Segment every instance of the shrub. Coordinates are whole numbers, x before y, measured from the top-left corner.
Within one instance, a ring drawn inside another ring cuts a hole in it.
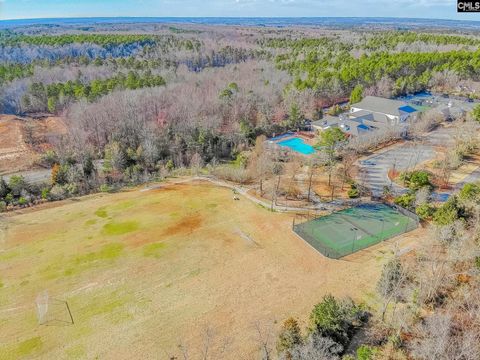
[[[48,188],[43,188],[41,191],[41,198],[45,200],[48,199],[50,191],[50,189]]]
[[[347,344],[350,338],[351,332],[357,321],[361,319],[363,313],[360,308],[351,301],[338,302],[332,295],[326,295],[320,303],[315,306],[310,315],[311,330],[319,333],[320,335],[332,338],[335,341],[343,345]]]
[[[238,153],[233,163],[234,165],[238,167],[245,168],[246,165],[248,160],[248,155],[244,152]]]
[[[47,150],[42,156],[41,161],[45,164],[50,167],[52,167],[59,162],[59,159],[56,153],[52,150]]]
[[[49,193],[49,199],[55,201],[62,200],[66,198],[67,197],[67,193],[64,187],[63,187],[59,185],[54,185],[56,186],[53,186]]]
[[[405,182],[405,183],[409,188],[413,190],[417,190],[423,187],[431,187],[430,176],[430,175],[427,171],[421,170],[416,170],[418,171],[408,172],[403,173],[400,175],[400,179]]]
[[[3,212],[5,212],[7,207],[7,203],[4,201],[0,201],[0,213]]]
[[[471,112],[471,117],[476,121],[480,122],[480,105],[476,105]]]
[[[356,185],[352,184],[350,189],[348,190],[347,194],[349,198],[358,198],[360,195],[360,193]]]
[[[107,184],[102,184],[100,187],[100,191],[103,192],[111,192],[115,189],[113,187]]]
[[[140,183],[142,179],[143,175],[143,169],[141,165],[137,164],[130,166],[124,171],[124,174],[125,178],[134,183]]]
[[[52,185],[57,185],[55,184],[63,185],[67,183],[68,182],[68,178],[69,166],[65,164],[66,165],[60,165],[56,164],[52,167],[51,176],[51,181]]]
[[[459,207],[457,198],[454,196],[449,199],[449,200],[436,210],[433,216],[433,221],[438,225],[448,225],[463,217],[461,208]]]
[[[277,351],[280,353],[302,343],[301,331],[297,321],[293,318],[288,318],[290,319],[285,320],[282,326],[277,342]]]
[[[388,337],[388,341],[391,346],[396,349],[399,349],[402,345],[402,339],[399,333],[393,333]],[[416,289],[413,294],[413,301],[415,304],[417,303],[418,293]]]
[[[395,204],[396,204],[405,208],[407,208],[411,209],[413,206],[415,199],[415,194],[410,192],[399,196],[394,199]]]
[[[423,187],[429,186],[431,185],[430,180],[430,176],[428,172],[424,171],[416,171],[411,174],[409,187],[414,190],[415,190],[419,189]]]
[[[24,197],[20,197],[18,201],[18,205],[23,206],[28,204],[28,202],[26,198]]]
[[[433,214],[434,213],[434,209],[431,205],[424,203],[426,204],[422,204],[416,207],[415,211],[419,218],[423,220],[430,218]]]
[[[480,269],[480,256],[476,256],[475,259],[475,267],[478,269]]]
[[[468,183],[463,186],[458,195],[461,200],[466,201],[478,201],[480,197],[480,186],[477,184],[472,183]]]
[[[344,327],[343,314],[340,305],[334,297],[330,295],[323,297],[323,301],[315,306],[311,313],[310,318],[314,331],[315,330],[327,336],[333,335],[336,337],[339,335],[343,335]]]
[[[166,169],[170,172],[173,171],[175,167],[173,162],[170,158],[165,165]]]
[[[5,197],[5,202],[6,200],[7,204],[12,204],[14,200],[14,197],[12,193],[8,193]]]
[[[65,191],[70,195],[74,195],[78,193],[78,185],[75,183],[68,183],[68,184],[64,186]]]
[[[228,88],[227,88],[223,90],[219,93],[219,99],[230,99],[234,94],[232,90]]]
[[[22,176],[18,176],[14,175],[13,177],[12,175],[9,181],[8,186],[10,189],[13,196],[20,196],[22,190],[27,190],[28,188],[28,184],[24,177]]]
[[[357,360],[373,360],[377,351],[377,349],[367,345],[361,345],[357,350]]]
[[[0,179],[0,198],[3,198],[8,194],[9,190],[7,184],[1,176]]]

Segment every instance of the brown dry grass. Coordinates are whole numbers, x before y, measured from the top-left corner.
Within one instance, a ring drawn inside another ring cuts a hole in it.
[[[333,191],[334,199],[347,199],[348,197],[347,193],[350,186],[347,184],[341,182],[336,176],[332,175],[331,186],[328,185],[328,173],[321,173],[315,177],[315,182],[313,182],[312,187],[316,194],[321,198],[325,200],[331,200],[332,190],[333,185]],[[343,184],[343,189],[341,188]]]
[[[302,168],[297,171],[294,180],[291,175],[282,175],[277,194],[276,204],[280,206],[302,207],[312,205],[306,199],[308,191],[309,181],[308,168]],[[347,183],[342,184],[341,180],[336,176],[332,174],[331,186],[328,185],[328,175],[324,169],[318,169],[312,179],[311,196],[316,195],[324,201],[331,201],[332,187],[333,185],[333,191],[334,199],[348,199],[348,190],[350,187]],[[278,178],[274,177],[263,181],[263,196],[260,195],[259,186],[248,192],[254,196],[261,200],[268,202],[272,201],[273,191],[277,186]],[[301,196],[293,196],[297,194]]]
[[[49,359],[75,358],[128,359],[134,358],[151,359],[165,358],[172,353],[179,355],[177,344],[186,344],[191,355],[199,354],[207,325],[212,330],[211,356],[224,359],[257,359],[258,344],[254,323],[270,324],[275,333],[281,320],[293,315],[304,322],[313,306],[327,293],[375,302],[374,289],[384,260],[393,245],[391,241],[340,260],[328,260],[291,232],[292,215],[270,212],[246,200],[234,201],[230,190],[203,183],[167,185],[160,189],[143,192],[136,190],[115,194],[98,194],[48,208],[11,215],[4,221],[8,226],[0,250],[0,332],[2,338],[0,353],[7,359],[30,357]],[[68,300],[75,319],[74,326],[38,326],[35,318],[34,301],[36,295],[46,288],[52,297]],[[227,353],[219,355],[219,346],[227,342]],[[111,251],[112,244],[121,251]],[[411,242],[413,232],[407,238]]]

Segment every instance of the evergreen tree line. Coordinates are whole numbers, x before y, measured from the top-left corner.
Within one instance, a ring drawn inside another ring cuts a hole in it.
[[[156,42],[158,37],[153,35],[131,34],[73,34],[51,35],[32,36],[32,35],[15,34],[13,35],[0,37],[0,46],[15,46],[23,44],[27,44],[41,46],[61,46],[76,43],[90,43],[106,47],[123,44],[136,43],[140,43],[143,45],[152,45]]]
[[[316,89],[320,94],[328,92],[334,86],[341,86],[345,96],[358,84],[369,86],[374,85],[382,79],[387,78],[394,81],[393,94],[397,95],[425,90],[434,72],[451,71],[455,73],[462,79],[478,80],[480,73],[480,50],[474,51],[459,51],[423,53],[394,53],[380,52],[369,55],[365,54],[357,58],[347,53],[341,53],[332,58],[325,57],[319,58],[315,52],[309,53],[304,60],[286,61],[288,56],[277,57],[277,65],[279,69],[285,70],[294,76],[293,86],[299,90],[308,89]]]
[[[34,83],[30,86],[29,90],[22,100],[23,104],[26,109],[35,108],[35,110],[54,112],[67,103],[73,100],[77,101],[84,98],[89,101],[93,101],[117,89],[128,89],[132,90],[141,88],[163,86],[166,84],[165,79],[159,75],[155,75],[148,71],[142,74],[132,71],[126,75],[121,73],[113,77],[105,79],[97,79],[87,83],[83,83],[79,80],[62,83],[55,83],[46,85],[42,83]]]
[[[400,44],[410,44],[418,42],[437,45],[453,45],[476,46],[480,46],[480,38],[457,35],[449,35],[429,33],[421,33],[410,31],[381,31],[373,34],[363,35],[359,38],[356,33],[352,33],[351,39],[343,39],[336,35],[317,38],[301,38],[297,39],[287,38],[274,38],[257,40],[257,44],[261,46],[279,49],[289,49],[295,54],[303,52],[307,49],[321,48],[325,50],[334,51],[349,51],[353,49],[360,49],[372,51],[391,50]]]
[[[25,65],[21,64],[0,64],[0,86],[7,82],[9,82],[15,79],[20,78],[28,77],[33,75],[33,70],[34,68],[32,64]]]
[[[365,43],[362,47],[369,50],[390,49],[394,49],[399,43],[411,44],[415,42],[422,42],[427,44],[444,45],[457,45],[480,46],[480,39],[471,37],[456,35],[432,34],[412,32],[397,32],[385,32],[377,33],[372,37],[365,39]]]
[[[342,42],[339,37],[333,36],[335,37],[306,38],[296,39],[278,38],[274,38],[263,40],[258,40],[256,44],[266,47],[278,49],[287,49],[296,55],[305,52],[306,49],[320,49],[330,51],[349,51],[353,49],[353,44]]]

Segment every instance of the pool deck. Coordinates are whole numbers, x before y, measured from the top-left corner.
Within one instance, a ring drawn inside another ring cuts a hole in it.
[[[286,141],[297,138],[302,140],[305,144],[313,148],[314,144],[314,139],[309,137],[304,134],[296,132],[290,132],[275,136],[266,140],[270,144],[275,144],[280,147],[287,148],[287,151],[291,151],[299,155],[310,156],[317,151],[315,149],[313,153],[303,153],[292,148],[288,146],[282,145],[279,143]],[[312,136],[314,135],[312,132]]]

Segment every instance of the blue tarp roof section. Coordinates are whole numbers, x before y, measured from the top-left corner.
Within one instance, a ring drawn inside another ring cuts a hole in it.
[[[371,129],[367,126],[363,124],[361,124],[356,127],[360,130],[364,130],[367,131]]]
[[[404,106],[403,106],[398,109],[400,110],[408,113],[412,113],[417,111],[416,109],[408,105]]]

